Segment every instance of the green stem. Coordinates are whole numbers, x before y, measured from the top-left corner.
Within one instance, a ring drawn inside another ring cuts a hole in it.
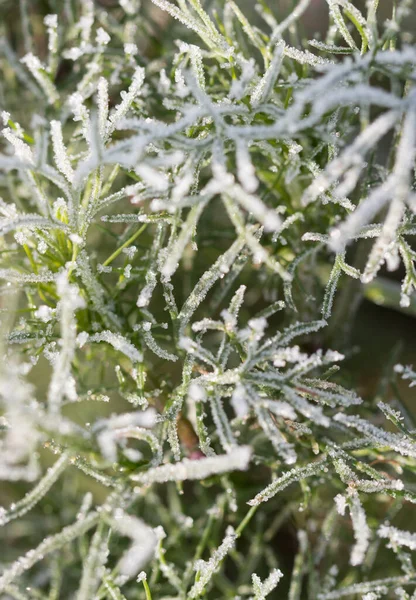
[[[239,537],[244,529],[250,521],[256,512],[259,505],[253,505],[249,510],[246,515],[237,528],[235,534],[236,532],[237,537]]]
[[[146,229],[147,225],[146,223],[141,226],[141,228],[137,231],[111,255],[103,264],[103,266],[107,266],[120,255],[124,248],[125,248],[131,245],[143,232]]]
[[[145,592],[146,598],[146,600],[152,600],[152,597],[151,592],[146,579],[143,579],[142,582]]]

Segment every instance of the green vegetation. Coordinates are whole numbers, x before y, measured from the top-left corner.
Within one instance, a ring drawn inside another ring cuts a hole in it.
[[[22,600],[158,600],[213,599],[364,600],[416,598],[415,550],[416,454],[415,413],[404,390],[416,385],[416,374],[394,347],[375,386],[367,383],[374,375],[353,342],[352,329],[363,298],[414,318],[416,279],[416,178],[416,52],[409,24],[414,8],[410,0],[388,3],[326,0],[324,30],[308,41],[307,22],[318,6],[314,0],[275,3],[262,0],[253,7],[234,0],[108,0],[4,1],[0,1],[0,101],[3,124],[0,159],[0,429],[1,527],[0,598]],[[387,339],[387,324],[380,321],[369,337]]]

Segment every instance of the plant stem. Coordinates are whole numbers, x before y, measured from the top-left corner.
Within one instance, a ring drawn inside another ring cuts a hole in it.
[[[114,260],[118,257],[123,250],[125,248],[131,245],[143,232],[146,228],[148,224],[143,224],[138,231],[137,231],[112,254],[103,264],[103,266],[107,266]]]

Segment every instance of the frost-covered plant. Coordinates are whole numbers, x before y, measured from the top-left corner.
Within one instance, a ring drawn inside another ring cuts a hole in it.
[[[416,374],[398,363],[391,373],[393,396],[377,395],[375,404],[350,388],[354,375],[337,364],[352,353],[343,332],[353,319],[350,278],[357,280],[358,299],[376,284],[383,294],[382,268],[402,274],[400,306],[411,311],[416,285],[415,259],[416,51],[406,25],[415,7],[410,0],[393,1],[386,21],[376,0],[368,0],[363,10],[348,0],[327,0],[329,27],[308,42],[304,33],[304,12],[316,10],[313,0],[300,0],[292,10],[261,0],[249,20],[242,0],[169,0],[102,2],[83,0],[44,3],[57,12],[42,17],[40,6],[20,0],[18,25],[4,18],[0,55],[3,135],[0,159],[1,399],[0,476],[5,483],[0,518],[3,546],[0,568],[0,598],[90,599],[285,598],[296,600],[416,598],[416,568],[412,563],[416,534],[405,528],[416,503],[416,429],[396,390],[398,376],[414,385]]]

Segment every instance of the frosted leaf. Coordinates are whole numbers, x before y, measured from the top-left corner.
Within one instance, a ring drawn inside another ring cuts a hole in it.
[[[185,302],[178,316],[182,331],[187,325],[193,314],[204,299],[208,292],[218,279],[221,279],[229,270],[244,246],[244,240],[238,238],[226,252],[217,259],[213,266],[204,273]]]
[[[121,509],[116,509],[113,514],[111,521],[115,528],[119,533],[132,539],[132,543],[129,549],[124,553],[117,566],[119,571],[122,576],[128,579],[135,577],[153,556],[156,548],[157,541],[157,537],[153,529],[144,523],[141,519],[127,514]]]
[[[308,354],[301,352],[299,346],[294,346],[292,347],[284,347],[277,350],[273,356],[273,365],[279,368],[284,367],[289,363],[304,363],[308,358]]]
[[[249,406],[247,400],[247,396],[243,385],[238,384],[234,389],[231,399],[231,404],[237,418],[243,418],[247,416],[249,411]]]
[[[277,454],[281,456],[286,464],[294,464],[297,459],[297,455],[292,444],[288,443],[285,437],[276,426],[275,422],[268,411],[258,404],[254,404],[254,410],[258,420],[259,424],[276,451]]]
[[[137,67],[133,75],[132,81],[127,92],[122,96],[122,100],[113,110],[108,119],[105,132],[105,137],[108,139],[112,134],[122,119],[127,113],[139,93],[144,82],[145,70],[141,67]]]
[[[123,47],[124,51],[127,56],[133,56],[137,54],[138,54],[138,48],[136,44],[132,43],[125,43]]]
[[[152,294],[155,288],[157,283],[157,279],[156,274],[152,269],[148,269],[146,273],[146,284],[139,294],[136,305],[140,308],[144,308],[149,304]]]
[[[392,526],[388,525],[383,525],[378,529],[377,534],[380,538],[384,538],[389,540],[389,546],[394,548],[398,546],[400,547],[404,546],[408,548],[413,551],[416,550],[416,534],[411,532],[407,531],[400,530]]]
[[[276,44],[271,63],[258,84],[256,85],[251,94],[250,99],[251,105],[255,107],[268,100],[279,75],[283,57],[285,45],[281,42]],[[306,0],[308,4],[311,0]]]
[[[213,419],[220,442],[223,448],[226,452],[230,452],[234,448],[236,443],[234,437],[232,430],[221,399],[218,394],[212,394],[209,399]]]
[[[196,226],[203,211],[207,204],[208,199],[202,199],[197,205],[192,208],[182,226],[180,234],[178,236],[172,243],[168,249],[166,261],[164,263],[161,268],[161,272],[164,278],[169,280],[178,267],[179,261],[183,255],[185,248],[194,233]]]
[[[314,200],[324,192],[350,168],[358,166],[364,168],[364,159],[367,152],[376,145],[379,140],[394,126],[397,121],[398,116],[397,111],[388,111],[380,116],[365,128],[343,152],[327,165],[324,171],[315,178],[312,184],[308,187],[303,196],[303,204],[305,205]]]
[[[397,150],[395,166],[391,177],[394,183],[393,197],[383,225],[381,233],[373,247],[363,274],[363,281],[368,282],[376,275],[382,263],[385,259],[386,252],[396,237],[397,231],[405,212],[405,204],[409,191],[414,164],[414,158],[416,154],[416,111],[413,107],[408,112],[404,120],[401,138]]]
[[[151,332],[151,322],[143,322],[141,329],[143,340],[147,347],[158,356],[163,359],[174,362],[178,360],[178,357],[158,345]]]
[[[339,46],[332,44],[328,44],[321,41],[313,39],[308,41],[309,45],[321,51],[330,53],[339,54],[350,54],[354,51],[351,47]]]
[[[266,206],[260,198],[246,191],[236,184],[229,186],[226,192],[228,196],[248,212],[253,214],[253,215],[264,227],[266,231],[273,231],[281,226],[281,219],[275,211]]]
[[[90,264],[90,260],[88,255],[83,249],[80,253],[77,259],[77,270],[88,293],[88,297],[97,313],[99,313],[103,321],[108,328],[115,326],[117,329],[121,327],[120,319],[114,312],[111,305],[108,305],[104,302],[107,296],[104,289],[93,272]]]
[[[64,270],[57,278],[57,291],[60,298],[57,312],[59,317],[61,334],[60,349],[56,360],[53,366],[53,371],[47,395],[49,410],[53,413],[59,413],[61,404],[64,398],[74,401],[77,397],[76,392],[72,384],[71,373],[71,366],[75,355],[77,330],[76,327],[75,311],[85,307],[85,303],[80,294],[77,286],[68,283],[68,273]]]
[[[87,342],[89,337],[89,334],[85,331],[83,331],[78,334],[76,339],[78,348],[82,348]]]
[[[344,517],[347,504],[347,500],[345,496],[339,494],[334,498],[335,502],[337,511],[342,517],[343,515]]]
[[[312,0],[300,0],[287,17],[280,23],[275,27],[272,33],[270,40],[272,44],[281,38],[283,33],[297,20],[299,19],[308,7]]]
[[[348,406],[361,404],[362,400],[355,392],[345,389],[331,382],[323,381],[316,379],[303,379],[302,385],[305,392],[325,404],[332,406]]]
[[[263,600],[275,589],[283,575],[280,569],[273,569],[267,578],[262,582],[259,577],[255,574],[252,575],[253,590],[255,595],[253,600]]]
[[[106,46],[111,40],[111,38],[107,32],[101,27],[100,26],[97,30],[95,39],[98,46]]]
[[[241,69],[241,74],[239,78],[233,80],[231,86],[229,95],[231,99],[235,99],[239,100],[243,98],[246,94],[252,83],[253,79],[256,75],[256,65],[253,57],[248,60],[244,59],[241,57],[236,57],[237,62]]]
[[[169,186],[168,178],[164,173],[154,168],[147,164],[143,163],[136,167],[135,171],[142,179],[149,188],[154,190],[159,193],[166,192]]]
[[[283,401],[279,401],[266,399],[265,400],[261,400],[261,404],[269,410],[275,415],[286,419],[295,420],[296,418],[296,414],[293,408],[289,403]]]
[[[0,526],[4,525],[14,519],[21,517],[33,508],[50,489],[57,480],[68,465],[69,461],[69,453],[64,453],[55,463],[53,466],[48,469],[45,475],[36,486],[21,499],[15,503],[8,509],[0,508]]]
[[[59,44],[58,31],[58,14],[50,14],[45,16],[44,23],[47,29],[48,39],[48,48],[49,54],[47,71],[53,75],[54,75],[56,70],[57,64],[57,56]]]
[[[32,481],[40,475],[37,452],[37,446],[40,440],[40,433],[37,429],[37,420],[35,411],[37,407],[33,395],[34,391],[32,385],[27,382],[24,377],[24,370],[18,362],[3,360],[0,371],[0,399],[3,416],[1,420],[2,434],[0,441],[0,450],[2,458],[0,462],[0,479],[14,481],[23,480]],[[7,514],[2,510],[3,515]]]
[[[277,348],[286,347],[288,343],[298,336],[305,335],[318,331],[327,324],[325,320],[319,320],[321,321],[297,322],[289,326],[282,332],[277,333],[276,335],[268,338],[263,344],[263,345],[254,352],[251,360],[247,362],[246,368],[247,368],[264,360],[273,360],[277,352]]]
[[[343,5],[343,2],[338,2],[338,0],[327,0],[330,9],[330,13],[336,25],[338,30],[342,36],[349,46],[353,49],[357,49],[357,46],[346,25],[339,7]]]
[[[73,47],[63,52],[63,57],[69,60],[76,61],[81,57],[82,57],[86,49],[87,48],[82,49],[81,47]]]
[[[190,95],[190,90],[187,84],[186,84],[184,75],[182,69],[177,68],[175,72],[175,88],[176,96],[182,99]]]
[[[307,532],[303,530],[298,530],[297,534],[299,550],[296,556],[291,579],[288,600],[300,600],[302,589],[303,578],[305,571],[305,565],[308,547],[308,541]]]
[[[16,577],[23,574],[22,592],[10,577],[10,565],[3,566],[4,594],[37,594],[24,586],[40,585],[46,594],[59,596],[59,557],[49,560],[48,551],[83,564],[76,600],[108,595],[120,600],[131,593],[150,596],[132,580],[124,590],[121,586],[144,566],[155,593],[172,600],[188,594],[262,598],[273,595],[281,574],[267,552],[258,557],[270,564],[261,576],[232,585],[213,575],[229,551],[237,569],[242,556],[230,549],[261,503],[293,483],[301,512],[324,484],[338,479],[335,502],[323,524],[311,514],[304,521],[288,593],[289,600],[368,596],[368,600],[390,594],[406,598],[411,564],[397,545],[405,575],[372,581],[370,572],[378,539],[367,549],[370,535],[358,494],[375,494],[364,504],[388,500],[416,502],[406,476],[416,452],[407,416],[382,403],[383,414],[397,427],[398,434],[344,413],[362,400],[330,380],[343,356],[327,350],[306,351],[323,341],[321,333],[295,346],[294,337],[311,335],[326,325],[326,321],[293,323],[292,314],[272,316],[285,306],[278,299],[283,283],[287,307],[295,310],[291,289],[314,312],[321,282],[312,275],[329,264],[326,245],[337,252],[325,295],[323,317],[329,318],[339,275],[360,278],[360,272],[346,263],[345,248],[352,241],[376,239],[363,280],[370,280],[384,261],[388,268],[406,267],[400,303],[411,304],[416,259],[408,237],[415,234],[414,154],[415,96],[411,86],[416,56],[409,33],[399,37],[400,22],[411,0],[396,4],[390,23],[376,23],[377,0],[369,0],[366,20],[349,0],[329,0],[333,18],[321,41],[306,46],[300,21],[312,0],[294,0],[292,12],[277,23],[267,2],[258,7],[272,33],[262,32],[243,15],[236,0],[204,5],[202,0],[155,0],[153,9],[141,2],[153,25],[141,23],[140,0],[118,0],[102,10],[91,0],[63,0],[63,18],[58,35],[56,15],[46,17],[50,53],[44,64],[32,55],[24,59],[38,82],[36,86],[5,41],[0,45],[1,63],[7,66],[7,84],[30,88],[39,104],[44,93],[53,104],[53,124],[34,119],[30,134],[5,114],[6,137],[12,145],[0,159],[3,186],[10,207],[0,203],[1,296],[15,308],[13,293],[24,288],[23,304],[4,342],[29,357],[15,372],[8,360],[1,370],[0,476],[12,481],[39,477],[37,450],[44,436],[55,439],[53,452],[66,453],[57,443],[71,447],[70,463],[109,489],[122,486],[115,505],[106,499],[90,536],[80,529],[80,545],[68,553],[79,534],[69,531],[54,546],[42,545],[27,557],[46,561],[29,574],[17,564]],[[170,540],[162,547],[163,530],[153,531],[125,511],[163,511],[167,532],[175,520],[177,533],[193,539],[187,505],[179,497],[184,483],[213,476],[200,497],[202,509],[210,495],[219,493],[213,512],[209,511],[195,549],[197,575],[192,582],[193,559],[178,562]],[[233,469],[247,469],[254,444],[257,468],[266,465],[276,478],[252,500],[248,515],[215,551],[211,536],[236,508]],[[352,513],[355,540],[350,562],[364,565],[363,579],[344,568],[339,590],[336,570],[317,572],[340,542],[336,509]],[[149,48],[143,39],[171,15],[203,40],[178,44],[178,53],[145,61]],[[113,394],[141,409],[152,402],[160,411],[125,413],[78,425],[81,413],[66,405],[74,401],[114,400]],[[28,511],[65,467],[63,457],[23,499],[0,514],[5,522],[12,514],[30,520]],[[45,358],[52,378],[48,396],[50,412],[37,402],[24,374]],[[24,52],[32,47],[29,0],[20,0]],[[104,266],[98,220],[118,242]],[[56,69],[61,45],[63,58],[74,59],[58,102],[63,79]],[[294,508],[291,501],[264,531],[269,539]],[[146,234],[135,247],[129,243],[138,222],[146,225]],[[390,161],[380,154],[381,142],[393,145]],[[88,518],[92,500],[82,506],[77,523]],[[118,540],[118,533],[133,538],[130,550],[117,562],[130,540]],[[255,535],[246,549],[255,558],[258,540]],[[85,361],[97,356],[100,369],[91,371]],[[59,412],[62,405],[76,416],[76,424]],[[403,368],[400,374],[416,384],[413,371]],[[370,466],[399,452],[397,461]],[[260,513],[243,535],[261,525]],[[174,366],[147,356],[147,348]],[[165,307],[171,325],[160,322]],[[253,279],[241,311],[245,287]],[[121,201],[124,208],[114,211],[113,203]],[[48,136],[52,135],[52,167]],[[318,243],[304,250],[306,240]],[[337,54],[333,63],[322,57]],[[119,266],[108,266],[117,255]],[[284,467],[299,460],[302,466]],[[368,522],[376,524],[374,510]]]
[[[255,169],[251,160],[249,151],[246,145],[243,141],[237,140],[236,143],[236,153],[237,171],[239,179],[245,191],[249,193],[255,192],[258,186],[258,181],[255,173]]]
[[[93,3],[89,0],[85,0],[83,4],[83,8],[81,16],[77,25],[80,31],[82,42],[84,44],[90,41],[91,36],[91,32],[94,21],[94,7]]]
[[[206,397],[206,392],[204,388],[195,381],[192,381],[189,386],[188,393],[188,399],[192,401],[193,402],[201,402],[205,401]]]
[[[343,256],[337,255],[335,259],[334,265],[331,271],[325,291],[325,295],[321,311],[324,319],[328,319],[331,315],[332,307],[335,294],[338,283],[338,281],[342,271],[342,264]]]
[[[157,465],[162,461],[162,449],[157,438],[149,431],[142,427],[135,426],[114,428],[114,421],[112,425],[110,420],[110,427],[100,432],[97,439],[101,451],[103,455],[110,463],[115,464],[117,460],[117,444],[121,444],[125,455],[129,457],[132,461],[140,461],[143,457],[142,453],[125,447],[124,440],[129,439],[137,439],[146,442],[151,448],[153,455],[152,461],[150,463],[152,466]]]
[[[199,47],[192,44],[187,44],[181,41],[180,48],[181,52],[185,52],[189,53],[190,58],[193,72],[196,80],[199,86],[203,90],[205,90],[206,83],[205,82],[205,77],[201,50]]]
[[[406,274],[402,282],[400,302],[400,306],[405,307],[409,307],[411,303],[411,295],[416,289],[416,271],[415,267],[416,261],[416,254],[412,249],[408,243],[401,239],[399,242],[399,247],[398,249],[406,271]],[[397,262],[399,258],[396,252],[396,256]],[[389,256],[386,255],[386,262]],[[395,269],[398,265],[396,262]]]
[[[51,135],[55,162],[59,170],[66,178],[71,183],[74,177],[74,172],[67,154],[67,151],[63,140],[62,127],[60,122],[52,119],[51,124]]]
[[[76,600],[87,600],[92,597],[95,593],[99,584],[103,579],[105,572],[105,565],[108,559],[109,552],[108,545],[108,541],[103,522],[100,522],[90,542],[88,553],[83,562],[83,566],[82,575],[78,591],[77,590]]]
[[[362,53],[366,49],[371,36],[367,28],[367,23],[360,11],[350,2],[347,0],[327,0],[330,9],[330,13],[334,21],[339,32],[350,47],[354,49],[357,48],[355,42],[348,29],[341,12],[340,7],[343,7],[354,23],[362,38]]]
[[[168,13],[174,18],[178,20],[201,36],[203,39],[212,44],[217,44],[221,48],[227,49],[228,45],[222,36],[220,36],[213,26],[208,29],[204,23],[193,18],[189,12],[185,13],[176,6],[167,0],[151,0],[157,6]]]
[[[3,136],[8,140],[13,147],[16,157],[30,165],[34,165],[34,157],[31,149],[28,144],[27,144],[13,133],[13,131],[9,127],[5,127],[2,131]]]
[[[131,246],[123,249],[123,253],[127,256],[129,260],[133,260],[134,257],[137,251],[137,247],[135,246]]]
[[[381,477],[376,471],[370,471],[369,475],[376,478],[374,479],[359,479],[353,470],[349,468],[347,464],[339,457],[334,459],[334,466],[342,481],[355,489],[368,493],[374,493],[393,490],[403,490],[403,482],[399,480]],[[331,450],[329,454],[333,454]]]
[[[45,68],[37,57],[31,53],[27,53],[20,61],[26,66],[45,94],[49,104],[53,104],[59,99],[59,95],[55,86],[46,72]]]
[[[48,29],[48,34],[49,36],[54,35],[56,35],[56,31],[58,24],[58,15],[56,14],[49,14],[44,17],[44,23]],[[49,43],[48,50],[50,51],[54,51],[55,45],[58,42],[53,43],[53,42],[54,41],[49,39]]]
[[[294,407],[296,411],[301,413],[307,418],[324,427],[330,427],[330,419],[324,415],[321,407],[312,404],[305,399],[293,389],[288,386],[283,386],[282,390],[289,403]]]
[[[257,212],[258,218],[262,212],[264,219],[268,226],[275,225],[277,216],[275,212],[273,217],[271,217],[272,211],[266,211],[263,203],[256,197],[248,194],[241,188],[235,185],[222,198],[228,214],[236,229],[238,235],[244,238],[245,242],[253,257],[253,262],[257,265],[264,263],[272,270],[279,274],[285,281],[289,280],[290,276],[277,260],[272,257],[264,247],[260,244],[259,239],[262,233],[262,229],[258,230],[250,226],[246,226],[244,217],[238,206],[232,200],[232,194],[234,194],[234,199],[244,204],[252,210]]]
[[[404,366],[400,364],[396,364],[398,365],[395,365],[395,372],[401,375],[402,379],[406,380],[410,380],[410,382],[409,387],[413,387],[416,386],[416,371],[412,370],[411,366]]]
[[[212,319],[206,318],[199,321],[192,323],[192,331],[197,332],[206,332],[209,330],[213,330],[224,331],[224,323],[221,321],[215,321]]]
[[[54,282],[56,278],[55,274],[47,271],[40,274],[32,274],[20,273],[19,271],[12,269],[0,269],[0,279],[4,279],[11,283],[22,285],[25,283],[43,283]]]
[[[404,456],[416,457],[416,444],[408,437],[403,434],[392,433],[381,429],[367,421],[356,416],[348,416],[342,413],[338,413],[333,419],[342,424],[355,429],[361,433],[373,443],[379,447],[388,447],[394,450]]]
[[[262,51],[263,49],[263,44],[260,36],[256,30],[252,26],[250,22],[242,12],[237,4],[232,0],[228,0],[228,5],[235,15],[240,23],[243,30],[246,35],[254,46],[258,48]]]
[[[29,213],[22,215],[17,214],[10,218],[0,218],[0,235],[4,235],[18,228],[33,229],[59,229],[66,230],[66,226],[62,223],[50,220],[34,213]]]
[[[388,180],[385,184],[371,191],[367,199],[361,203],[349,217],[339,226],[334,228],[330,233],[330,246],[337,251],[343,251],[347,242],[355,237],[360,229],[370,221],[384,206],[390,198],[393,191],[392,182]]]
[[[198,560],[194,568],[198,571],[199,577],[189,592],[189,598],[197,598],[202,594],[213,575],[218,569],[224,559],[233,547],[234,548],[237,536],[233,528],[230,525],[227,529],[226,534],[221,544],[213,553],[208,561]]]
[[[140,0],[119,0],[119,4],[128,15],[135,15],[138,11],[140,7]]]
[[[267,501],[277,494],[280,491],[284,489],[292,483],[311,476],[319,474],[326,467],[326,457],[320,460],[309,464],[303,467],[296,467],[285,473],[274,481],[261,492],[256,495],[253,499],[247,503],[251,506],[255,506]]]
[[[104,140],[106,135],[106,131],[108,115],[108,106],[109,102],[108,89],[108,82],[104,77],[100,77],[97,87],[97,93],[98,115],[98,125],[100,134],[102,139]]]
[[[7,126],[9,122],[10,118],[10,113],[6,111],[3,110],[1,113],[1,118],[3,122],[4,125]]]
[[[36,311],[34,312],[34,316],[39,319],[45,323],[49,322],[52,318],[54,313],[53,314],[53,309],[46,305],[40,305]]]
[[[4,569],[0,577],[0,591],[4,592],[8,585],[38,562],[44,559],[45,556],[55,551],[68,544],[73,540],[79,538],[96,525],[99,519],[99,512],[92,512],[84,518],[75,522],[75,523],[64,528],[58,533],[45,538],[36,548],[30,550],[19,558],[13,563]]]
[[[104,342],[109,344],[116,350],[122,353],[134,363],[142,362],[143,358],[142,353],[125,337],[120,334],[108,330],[94,334],[89,337],[89,342]]]
[[[97,436],[101,451],[107,460],[111,462],[115,462],[117,453],[117,443],[124,438],[133,437],[138,437],[138,439],[145,439],[156,453],[159,456],[161,452],[159,445],[155,437],[152,435],[146,438],[141,434],[144,434],[146,429],[150,429],[156,425],[156,414],[153,408],[142,411],[138,411],[130,413],[123,413],[119,415],[114,415],[107,419],[97,421],[94,426],[94,431],[98,431]]]
[[[354,536],[356,541],[351,553],[350,560],[352,566],[363,564],[370,540],[371,532],[367,523],[366,515],[358,495],[356,491],[351,491],[349,495],[348,502],[354,532]]]
[[[318,68],[324,65],[331,64],[331,60],[317,56],[308,51],[309,50],[302,51],[290,46],[286,45],[284,48],[284,55],[295,60],[301,64],[306,64]]]
[[[156,558],[158,562],[159,567],[164,576],[171,585],[179,592],[182,588],[181,584],[181,580],[175,567],[173,563],[167,562],[165,556],[164,557],[165,551],[163,547],[163,540],[167,537],[163,527],[159,526],[154,529],[158,542],[156,549]]]
[[[251,448],[247,446],[234,447],[227,454],[204,458],[197,460],[184,459],[180,462],[173,464],[165,464],[142,473],[132,475],[131,479],[139,482],[143,484],[160,483],[170,481],[201,480],[216,474],[230,472],[236,470],[247,470],[251,455]]]
[[[380,401],[377,405],[382,411],[386,417],[388,419],[398,427],[400,428],[404,419],[402,415],[399,410],[394,410],[391,406],[385,403]]]
[[[402,577],[390,577],[382,579],[372,580],[366,582],[354,584],[340,588],[330,592],[322,593],[318,594],[318,600],[338,600],[341,598],[347,598],[357,594],[365,594],[375,590],[375,593],[387,594],[388,588],[404,583],[406,580],[407,576]]]

